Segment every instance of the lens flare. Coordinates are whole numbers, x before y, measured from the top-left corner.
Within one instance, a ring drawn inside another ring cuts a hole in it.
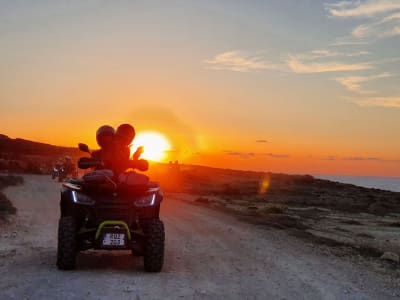
[[[270,179],[266,177],[262,179],[260,183],[259,190],[259,194],[262,195],[266,194],[267,191],[269,187],[270,183]]]

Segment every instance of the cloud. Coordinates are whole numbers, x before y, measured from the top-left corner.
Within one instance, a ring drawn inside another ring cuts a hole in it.
[[[329,156],[321,158],[321,160],[325,160],[334,161],[339,159],[335,156]]]
[[[267,143],[268,141],[264,139],[260,139],[255,141],[257,143]]]
[[[242,159],[246,159],[253,158],[257,156],[268,156],[274,158],[287,158],[290,156],[286,154],[262,153],[246,152],[235,151],[225,150],[227,151],[222,151],[227,155],[232,156],[236,156],[242,158]]]
[[[330,16],[337,17],[344,17],[342,18],[351,17],[359,17],[357,18],[366,17],[370,17],[390,12],[397,10],[400,10],[400,2],[397,0],[371,0],[367,1],[340,1],[336,3],[329,3],[325,4],[325,8]]]
[[[346,157],[342,158],[342,160],[359,161],[383,161],[385,160],[380,158],[374,157],[362,157],[356,156],[358,157]]]
[[[361,106],[383,107],[392,108],[400,108],[400,97],[370,97],[372,98],[362,99],[353,99],[352,101],[357,104]]]
[[[380,74],[368,76],[353,76],[341,77],[335,78],[335,80],[347,88],[349,91],[361,94],[370,94],[376,92],[374,91],[364,90],[362,86],[363,83],[374,80],[388,77],[393,76],[389,73],[385,72]]]
[[[247,159],[255,157],[255,153],[251,152],[247,152],[231,151],[223,151],[226,155],[233,156],[237,156],[243,159]]]
[[[289,155],[285,154],[277,154],[271,153],[267,153],[264,155],[274,158],[289,158]]]
[[[362,24],[354,28],[351,33],[352,37],[356,39],[360,39],[373,38],[377,39],[399,35],[400,35],[399,26],[400,28],[400,13],[394,13],[376,21]]]
[[[397,26],[392,29],[388,31],[382,33],[382,37],[388,37],[399,36],[400,34],[400,26]]]
[[[259,55],[252,54],[240,51],[229,51],[217,55],[213,58],[205,61],[209,69],[218,70],[226,70],[238,72],[250,72],[266,70],[276,70],[282,68],[279,66],[271,63],[267,61]]]
[[[287,63],[290,69],[291,70],[296,73],[316,73],[337,72],[341,72],[366,70],[374,68],[368,63],[353,63],[331,62],[318,62],[320,63],[305,61],[301,61],[298,56],[289,55],[289,60],[288,58]]]
[[[361,51],[349,53],[345,53],[324,49],[318,49],[311,51],[311,53],[300,56],[299,57],[306,59],[313,60],[321,58],[336,57],[355,57],[367,55],[371,54],[367,51]]]
[[[400,1],[396,0],[370,0],[368,1],[342,1],[332,4],[326,4],[325,7],[329,16],[341,18],[350,18],[367,19],[368,21],[353,28],[349,36],[340,38],[333,44],[337,46],[360,44],[365,44],[375,42],[380,39],[396,36],[400,35]]]
[[[356,156],[340,157],[332,156],[329,156],[321,158],[321,160],[338,161],[340,160],[345,161],[367,161],[386,162],[400,162],[400,160],[386,159],[378,157],[372,157]]]

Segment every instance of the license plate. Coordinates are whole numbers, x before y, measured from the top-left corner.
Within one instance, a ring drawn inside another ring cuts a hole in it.
[[[103,246],[125,246],[125,234],[121,233],[105,233],[103,236],[103,243],[102,241]]]

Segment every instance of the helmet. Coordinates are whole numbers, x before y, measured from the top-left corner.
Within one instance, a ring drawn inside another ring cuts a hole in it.
[[[128,145],[131,143],[135,136],[135,131],[134,127],[129,124],[122,124],[117,128],[116,135],[117,137],[123,144],[127,146]]]
[[[99,127],[96,133],[96,138],[97,142],[100,147],[106,147],[110,145],[113,141],[115,135],[115,131],[114,128],[108,125],[104,125],[100,127]]]

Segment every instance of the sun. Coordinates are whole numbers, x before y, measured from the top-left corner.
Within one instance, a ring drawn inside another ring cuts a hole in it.
[[[167,138],[163,135],[159,133],[155,132],[144,132],[136,135],[136,136],[131,147],[131,155],[135,152],[138,147],[142,146],[144,147],[144,151],[140,157],[146,159],[154,161],[162,161],[166,156],[166,151],[170,150],[171,146]]]

